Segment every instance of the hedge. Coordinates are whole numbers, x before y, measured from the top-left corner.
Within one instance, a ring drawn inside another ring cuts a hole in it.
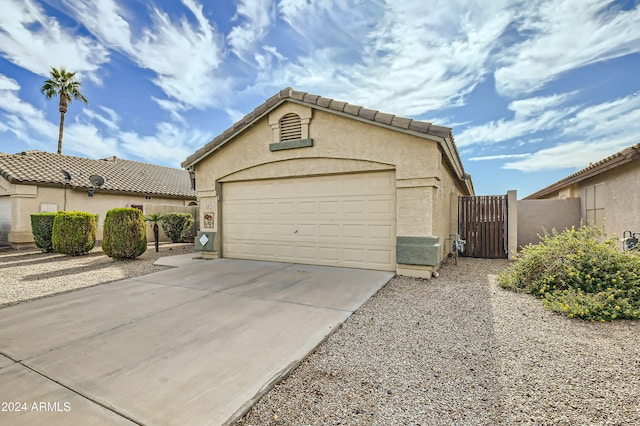
[[[96,226],[95,215],[91,213],[75,211],[63,211],[57,213],[54,220],[52,232],[52,247],[55,252],[71,256],[76,256],[86,254],[94,248],[96,240]]]
[[[146,227],[144,217],[141,211],[135,208],[115,208],[107,212],[104,223],[102,246],[103,251],[110,257],[119,260],[136,258],[146,251],[147,246]]]
[[[34,242],[37,248],[39,248],[45,253],[53,250],[52,241],[52,236],[54,220],[58,212],[43,212],[41,213],[35,213],[31,215],[31,225]]]
[[[188,242],[192,241],[188,237],[183,234],[187,231],[190,230],[194,222],[193,216],[189,213],[170,213],[162,215],[161,220],[163,229],[168,238],[170,238],[173,243],[182,242]]]

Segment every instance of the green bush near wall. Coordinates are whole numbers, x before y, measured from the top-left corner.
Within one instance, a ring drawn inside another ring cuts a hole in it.
[[[52,247],[55,252],[71,256],[77,256],[86,254],[94,248],[96,240],[96,226],[95,215],[91,213],[74,211],[63,211],[56,214],[53,225],[52,234]]]
[[[52,251],[53,247],[52,242],[52,236],[54,220],[58,212],[44,212],[40,213],[35,213],[31,215],[31,227],[35,245],[44,252]]]
[[[117,208],[108,211],[105,216],[103,233],[102,248],[105,253],[110,257],[118,260],[133,259],[139,256],[146,251],[147,246],[146,229],[145,219],[141,211],[135,208]]]
[[[640,255],[636,252],[619,250],[616,239],[605,239],[600,229],[590,226],[582,226],[578,229],[572,229],[559,233],[554,230],[551,234],[545,234],[539,244],[525,246],[513,265],[499,274],[498,280],[502,287],[516,291],[529,293],[543,300],[546,308],[569,317],[602,322],[620,319],[640,319]]]
[[[171,241],[175,243],[180,242],[192,242],[191,239],[187,239],[183,234],[190,230],[194,223],[194,217],[189,213],[169,213],[162,215],[161,219],[163,231]]]

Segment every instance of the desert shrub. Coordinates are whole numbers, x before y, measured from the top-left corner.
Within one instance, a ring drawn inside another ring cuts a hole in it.
[[[188,237],[183,235],[193,227],[194,219],[190,213],[170,213],[162,215],[161,219],[163,231],[172,242],[185,242]]]
[[[529,293],[539,298],[543,298],[545,307],[551,310],[568,316],[591,320],[608,321],[616,319],[640,319],[640,257],[637,252],[619,251],[615,239],[606,239],[597,227],[583,225],[577,229],[573,228],[560,233],[555,231],[543,234],[540,244],[525,246],[514,264],[498,275],[498,281],[502,287],[516,291]]]
[[[48,252],[52,250],[52,236],[54,219],[58,212],[43,212],[41,213],[36,213],[31,215],[31,227],[35,246],[44,252]]]
[[[147,245],[145,220],[141,211],[135,208],[117,208],[107,211],[104,222],[102,246],[103,251],[110,257],[119,260],[136,258],[146,251]]]
[[[64,211],[58,213],[55,217],[52,232],[52,247],[55,252],[71,256],[84,255],[94,248],[96,240],[96,228],[95,215],[90,213],[74,211]]]

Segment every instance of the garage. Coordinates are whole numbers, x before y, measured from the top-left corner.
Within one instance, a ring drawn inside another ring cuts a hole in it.
[[[450,251],[450,235],[457,233],[458,196],[474,194],[471,178],[464,170],[450,128],[374,110],[346,102],[285,88],[267,100],[188,157],[182,164],[192,175],[199,202],[200,228],[194,245],[204,258],[234,258],[392,271],[401,275],[430,278]]]
[[[394,271],[395,267],[395,177],[393,171],[345,174],[236,182],[225,182],[222,187],[222,257],[349,267]]]

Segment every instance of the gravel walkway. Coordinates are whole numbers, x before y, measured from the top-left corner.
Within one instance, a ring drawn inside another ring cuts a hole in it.
[[[136,259],[124,261],[116,261],[105,255],[100,247],[95,248],[85,256],[70,257],[54,253],[43,253],[37,250],[19,250],[5,249],[0,251],[0,307],[63,292],[143,275],[162,270],[169,269],[169,267],[152,265],[160,257],[193,252],[193,244],[169,244],[161,244],[158,254],[153,246],[149,246],[146,252]]]
[[[509,263],[501,260],[460,259],[458,266],[445,264],[438,279],[425,280],[396,277],[351,317],[287,378],[277,385],[239,421],[238,425],[498,425],[524,424],[557,425],[640,425],[640,322],[591,323],[568,319],[544,310],[539,300],[498,288],[493,275]]]
[[[589,323],[565,318],[544,310],[539,300],[498,288],[493,275],[509,263],[501,260],[460,259],[458,265],[444,265],[439,278],[430,280],[396,277],[354,314],[289,376],[268,393],[237,425],[501,425],[522,424],[559,425],[640,425],[640,322]],[[70,257],[33,251],[0,251],[0,307],[51,294],[138,276],[166,269],[152,264],[158,257],[193,252],[193,244],[162,245],[159,254],[150,247],[140,258],[130,261],[112,261],[98,248],[86,256]]]

